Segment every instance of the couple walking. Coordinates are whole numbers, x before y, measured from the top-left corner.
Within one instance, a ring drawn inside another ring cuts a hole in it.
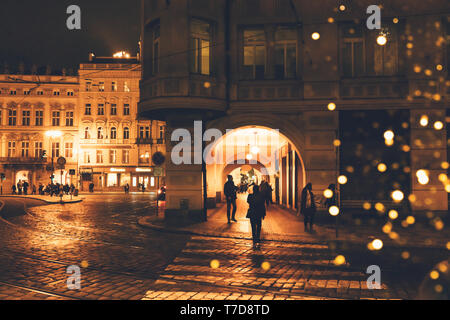
[[[266,209],[265,205],[266,199],[266,194],[260,192],[258,185],[253,185],[253,193],[249,194],[247,200],[249,207],[246,218],[250,219],[251,226],[252,230],[253,242],[253,249],[260,249],[260,237],[261,233],[262,221],[265,217],[266,213]],[[227,201],[227,215],[229,225],[231,221],[238,222],[235,218],[236,210],[236,192],[238,188],[234,184],[232,175],[228,175],[228,180],[224,186],[224,193],[226,197]],[[233,208],[231,213],[231,207]],[[231,214],[231,220],[229,219]]]

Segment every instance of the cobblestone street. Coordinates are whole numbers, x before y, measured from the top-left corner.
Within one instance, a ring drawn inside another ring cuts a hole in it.
[[[410,283],[399,279],[393,283],[383,281],[382,290],[369,290],[366,283],[367,275],[364,268],[348,263],[337,266],[334,262],[336,255],[326,243],[312,241],[291,243],[277,240],[264,242],[260,251],[253,250],[249,240],[236,238],[184,235],[157,231],[143,228],[137,224],[139,218],[155,212],[148,195],[89,195],[82,203],[46,205],[37,200],[1,198],[5,205],[2,211],[1,230],[0,299],[146,299],[163,300],[186,299],[200,300],[205,299],[259,300],[264,299],[412,299],[417,292],[417,282]],[[67,266],[76,265],[81,267],[81,290],[68,290],[67,285]],[[237,218],[243,223],[243,218],[239,210]]]

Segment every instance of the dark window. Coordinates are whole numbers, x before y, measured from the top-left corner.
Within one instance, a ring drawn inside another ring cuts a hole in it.
[[[91,115],[91,104],[86,104],[85,107],[85,115]]]
[[[124,104],[123,114],[126,115],[130,115],[130,108],[129,104]]]
[[[30,126],[30,123],[31,111],[27,110],[23,111],[22,112],[22,125],[25,126]]]
[[[111,104],[111,115],[117,115],[117,104]]]
[[[275,36],[275,76],[277,79],[294,78],[296,77],[297,59],[297,30],[294,28],[287,28],[281,27],[276,30]]]
[[[191,24],[191,31],[190,71],[193,73],[198,73],[206,75],[210,75],[211,57],[211,27],[209,23],[196,19],[192,19]]]
[[[348,77],[355,77],[363,75],[365,73],[364,60],[365,55],[364,48],[364,41],[363,28],[361,25],[351,24],[347,24],[342,26],[341,32],[342,32],[341,44],[342,60],[342,70],[343,76]]]
[[[266,60],[266,53],[265,34],[263,29],[256,29],[252,30],[244,30],[243,35],[244,39],[243,54],[242,77],[245,79],[264,79]]]

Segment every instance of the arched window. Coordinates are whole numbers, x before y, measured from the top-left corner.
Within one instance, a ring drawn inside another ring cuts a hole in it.
[[[125,139],[129,139],[130,135],[129,134],[129,128],[127,127],[124,128],[123,137]]]
[[[103,129],[102,127],[98,127],[97,135],[97,139],[103,139]]]
[[[117,131],[115,127],[113,127],[111,128],[110,139],[117,139]]]
[[[84,133],[84,137],[85,139],[89,139],[91,138],[90,131],[89,127],[86,127]]]

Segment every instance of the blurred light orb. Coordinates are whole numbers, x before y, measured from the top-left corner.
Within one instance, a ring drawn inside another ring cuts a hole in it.
[[[383,243],[380,239],[376,239],[372,241],[372,246],[374,250],[378,250],[382,249],[383,245]]]
[[[330,23],[334,23],[334,18],[333,17],[329,17],[327,21]]]
[[[335,139],[333,142],[333,144],[336,148],[337,147],[341,146],[341,141],[339,139]]]
[[[247,153],[246,159],[248,160],[252,160],[253,158],[253,156],[250,152],[248,155]]]
[[[382,163],[381,163],[379,164],[378,164],[377,168],[379,172],[384,172],[388,169],[387,168],[386,164]]]
[[[376,42],[377,40],[377,44],[381,46],[382,46],[386,45],[387,41],[387,39],[386,35],[382,34],[378,36]]]
[[[344,256],[343,255],[339,255],[335,257],[334,262],[335,265],[341,265],[345,264],[346,260]]]
[[[400,21],[399,20],[398,18],[393,18],[393,23],[396,24]]]
[[[442,130],[444,126],[442,122],[440,121],[436,121],[434,124],[434,128],[437,130]]]
[[[404,195],[402,191],[398,190],[396,190],[392,192],[391,196],[394,201],[399,202],[403,200],[404,199]]]
[[[320,38],[320,34],[317,32],[313,32],[311,36],[313,40],[318,40]]]
[[[376,203],[375,205],[375,209],[380,212],[384,212],[385,210],[385,206],[381,203]]]
[[[369,202],[365,202],[363,205],[363,209],[368,210],[372,209],[371,208],[371,204]]]
[[[409,216],[406,218],[406,222],[410,225],[414,224],[415,222],[415,217],[411,216]]]
[[[439,63],[436,67],[436,70],[441,71],[443,70],[443,66],[440,64]]]
[[[338,215],[340,211],[338,207],[336,206],[331,206],[329,209],[329,211],[330,215],[335,216],[337,216]]]
[[[259,147],[255,146],[251,147],[251,153],[254,154],[258,154],[260,150]]]
[[[211,83],[207,81],[205,82],[204,83],[204,88],[210,88],[211,87]]]
[[[329,109],[327,110],[334,111],[336,108],[336,104],[332,102],[330,103],[329,103],[327,107]]]
[[[341,11],[345,11],[346,10],[346,6],[343,4],[342,3],[339,7],[340,12]]]
[[[428,116],[424,115],[422,115],[420,119],[420,125],[424,127],[428,125],[429,121]]]
[[[338,177],[338,180],[339,184],[343,184],[342,185],[347,183],[348,181],[347,177],[343,175],[342,175]]]
[[[220,262],[216,259],[212,260],[210,263],[210,267],[213,269],[218,269],[220,265]]]
[[[333,196],[333,191],[329,189],[326,189],[323,194],[324,194],[324,197],[329,199],[330,198],[334,197]]]
[[[270,263],[266,261],[261,264],[261,268],[266,271],[268,271],[271,267]]]
[[[437,280],[439,277],[439,272],[435,270],[434,270],[430,272],[430,278],[434,280]]]
[[[393,140],[395,135],[394,136],[394,132],[391,130],[387,130],[384,134],[384,138],[387,140]]]

